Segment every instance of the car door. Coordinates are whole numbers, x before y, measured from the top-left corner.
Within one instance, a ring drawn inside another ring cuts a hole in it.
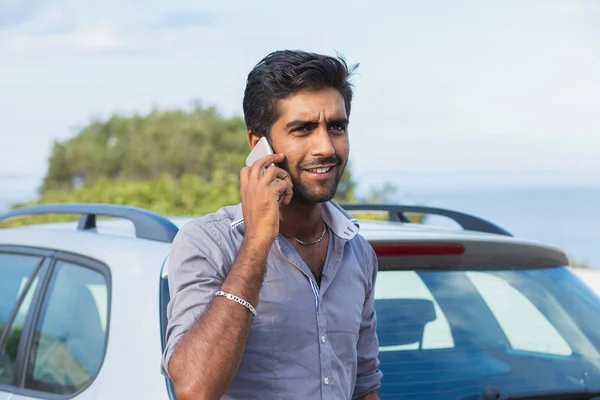
[[[70,254],[17,247],[0,246],[0,338],[0,400],[24,400],[44,398],[97,398],[102,388],[92,387],[103,361],[107,345],[110,277],[107,267],[100,263]]]
[[[0,386],[0,400],[8,400],[18,388],[22,369],[24,350],[23,342],[27,335],[27,330],[32,321],[40,285],[47,273],[49,265],[48,252],[20,247],[12,246],[0,246]]]
[[[24,400],[32,398],[52,397],[53,399],[70,398],[84,399],[101,397],[102,389],[92,385],[103,363],[107,344],[110,276],[105,265],[81,257],[57,253],[52,263],[51,274],[47,282],[44,296],[40,303],[38,316],[32,326],[32,332],[28,353],[29,364],[24,372],[21,391],[13,394],[12,400]]]

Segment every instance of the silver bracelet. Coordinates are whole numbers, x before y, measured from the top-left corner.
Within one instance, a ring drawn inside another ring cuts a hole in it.
[[[240,304],[247,308],[255,317],[256,315],[256,311],[255,309],[250,303],[243,299],[230,293],[225,292],[221,290],[220,290],[216,292],[217,297],[218,296],[223,296]]]

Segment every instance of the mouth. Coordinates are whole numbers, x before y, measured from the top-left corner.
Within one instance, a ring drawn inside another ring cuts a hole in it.
[[[326,166],[322,166],[311,168],[305,169],[304,171],[308,173],[311,177],[319,179],[322,179],[327,178],[331,176],[335,167],[335,165],[328,165]]]

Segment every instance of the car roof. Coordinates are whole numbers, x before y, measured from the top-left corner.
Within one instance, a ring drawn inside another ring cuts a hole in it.
[[[510,236],[431,225],[361,219],[357,220],[361,235],[370,241],[419,239],[424,240],[440,240],[451,238],[455,240],[480,238],[480,240],[497,241],[520,241]],[[106,235],[115,241],[121,238],[136,238],[135,226],[130,221],[119,218],[113,218],[108,220],[99,220],[95,229],[82,231],[77,229],[78,222],[62,222],[27,225],[9,229],[14,232],[23,230],[29,232],[45,232],[49,230],[60,236],[64,232],[68,232],[72,235],[87,235],[91,232]],[[166,218],[179,228],[195,220],[201,216],[172,216]],[[75,236],[84,238],[87,236]]]
[[[568,259],[562,250],[538,242],[505,235],[431,225],[362,219],[358,221],[361,235],[372,243],[459,243],[466,248],[467,257],[463,256],[461,260],[462,265],[476,266],[494,259],[498,267],[519,263],[525,265],[568,265]],[[171,243],[136,238],[136,227],[129,221],[122,218],[112,218],[105,220],[98,220],[95,228],[88,230],[77,230],[77,222],[66,222],[32,225],[8,229],[0,229],[0,244],[11,244],[39,247],[41,242],[47,248],[83,254],[106,263],[111,256],[106,253],[145,253],[163,258],[168,255]],[[166,218],[178,228],[198,218],[198,216],[171,216]],[[391,257],[396,265],[416,262],[415,258],[405,257]],[[419,262],[424,262],[431,266],[431,259],[421,258]],[[449,262],[438,257],[439,262]],[[52,231],[53,235],[48,235],[48,231]]]

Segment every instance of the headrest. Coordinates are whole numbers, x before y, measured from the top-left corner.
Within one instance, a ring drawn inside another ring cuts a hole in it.
[[[375,307],[377,315],[377,332],[380,346],[387,346],[411,344],[417,342],[421,343],[423,338],[424,329],[427,323],[434,321],[436,318],[436,314],[434,304],[431,300],[423,299],[410,299],[379,299],[375,300]]]

